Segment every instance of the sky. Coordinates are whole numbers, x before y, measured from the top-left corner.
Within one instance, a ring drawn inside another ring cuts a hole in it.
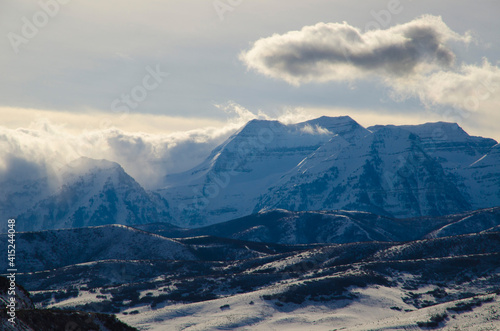
[[[0,178],[12,176],[10,169],[21,162],[52,167],[80,156],[107,157],[124,165],[126,170],[146,182],[149,172],[177,172],[195,165],[215,146],[253,117],[295,122],[324,115],[348,115],[364,126],[379,124],[413,124],[435,121],[458,122],[468,133],[500,139],[500,42],[500,1],[434,1],[390,0],[346,1],[309,0],[221,0],[151,1],[5,0],[0,3],[1,38],[0,43],[0,141],[1,147]]]

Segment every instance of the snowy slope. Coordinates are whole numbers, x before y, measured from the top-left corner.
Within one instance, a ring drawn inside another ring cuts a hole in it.
[[[199,166],[187,172],[166,177],[166,187],[159,192],[172,206],[173,217],[179,222],[185,219],[189,219],[189,226],[218,222],[249,214],[252,210],[260,194],[265,191],[285,173],[294,167],[307,156],[336,134],[321,126],[324,122],[318,121],[311,123],[306,122],[287,126],[275,121],[253,120],[231,137],[223,144],[213,151],[209,158]],[[326,123],[333,127],[332,119]],[[344,123],[346,119],[342,118],[340,122]]]
[[[143,274],[140,282],[90,288],[94,282],[88,281],[70,297],[62,298],[58,289],[67,289],[70,283],[75,285],[74,272],[97,266],[89,264],[49,271],[42,274],[23,275],[30,287],[36,284],[51,284],[48,292],[39,287],[33,296],[38,304],[67,309],[85,309],[93,311],[117,313],[121,319],[132,325],[144,330],[202,330],[219,329],[242,330],[329,330],[337,328],[364,329],[375,326],[403,325],[416,328],[419,322],[432,322],[433,312],[448,313],[439,326],[456,325],[455,318],[473,323],[467,310],[479,311],[475,318],[482,323],[498,323],[498,311],[489,311],[498,304],[499,276],[500,232],[399,243],[383,243],[379,242],[321,246],[298,251],[238,261],[217,262],[213,261],[168,261],[171,269],[160,276],[154,272],[163,261],[122,261],[127,265],[137,263],[137,269],[150,274],[148,281]]]
[[[262,301],[259,296],[264,293],[240,294],[230,298],[218,299],[209,303],[205,302],[170,306],[157,310],[139,309],[137,314],[129,315],[120,314],[120,318],[130,324],[138,327],[142,330],[161,331],[166,329],[195,331],[208,330],[251,330],[274,331],[286,330],[295,331],[311,330],[318,331],[345,330],[367,331],[384,330],[421,330],[417,323],[428,322],[433,316],[446,315],[444,322],[438,323],[439,329],[452,330],[498,330],[500,326],[500,313],[498,309],[500,299],[498,295],[481,295],[473,299],[463,299],[416,310],[413,306],[407,304],[401,299],[406,294],[404,290],[379,286],[356,289],[357,300],[340,300],[336,302],[312,302],[307,305],[299,306],[292,304],[285,304],[280,307],[271,302]],[[485,302],[478,306],[474,306],[471,310],[458,313],[451,309],[462,303],[466,304],[474,300]],[[228,305],[228,309],[223,310],[219,308]]]
[[[419,125],[403,125],[398,127],[416,134],[420,139],[421,144],[427,154],[437,160],[446,171],[455,171],[471,164],[479,159],[488,152],[497,142],[492,139],[468,135],[460,126],[455,123],[439,122],[434,123],[427,123]],[[367,128],[372,131],[376,131],[382,128],[396,126],[388,126],[378,125]]]
[[[177,226],[194,227],[225,221],[260,211],[280,208],[297,211],[335,209],[361,210],[394,217],[437,216],[500,205],[499,163],[496,159],[498,147],[493,139],[470,136],[456,124],[440,122],[409,126],[380,125],[365,129],[349,117],[324,117],[293,125],[286,125],[273,121],[252,121],[213,151],[210,157],[200,165],[184,173],[168,176],[165,187],[159,193],[171,203]]]
[[[459,173],[463,179],[464,189],[469,195],[471,199],[473,207],[488,205],[486,206],[491,206],[498,205],[500,198],[500,144],[496,144],[491,150],[479,159],[466,167],[462,168]]]
[[[461,127],[454,123],[437,122],[418,125],[399,126],[419,136],[426,153],[441,164],[446,174],[471,204],[472,209],[499,205],[500,191],[499,148],[496,141],[492,139],[468,135]],[[375,131],[386,126],[375,126],[368,129]]]
[[[441,165],[423,150],[419,137],[406,130],[396,127],[384,127],[365,137],[361,140],[342,148],[330,148],[330,144],[336,143],[334,139],[319,149],[317,153],[323,148],[338,151],[326,159],[313,156],[307,158],[298,166],[281,179],[271,190],[262,197],[255,210],[274,208],[282,208],[292,210],[310,210],[333,209],[361,210],[398,217],[407,217],[427,215],[442,215],[467,210],[471,207],[451,180],[447,178]]]
[[[500,146],[492,139],[470,136],[456,124],[440,122],[409,126],[374,126],[366,129],[347,116],[339,117],[322,117],[301,123],[285,125],[276,121],[255,120],[250,122],[214,150],[204,162],[190,170],[165,176],[163,188],[156,191],[147,191],[125,172],[119,164],[103,160],[79,159],[62,169],[56,177],[60,180],[60,186],[53,186],[57,181],[43,177],[10,178],[0,185],[0,217],[18,219],[18,231],[69,228],[110,224],[132,225],[170,222],[178,226],[193,228],[222,222],[258,212],[280,208],[293,211],[348,210],[366,211],[389,217],[401,218],[452,214],[500,205]],[[5,232],[5,222],[0,231]]]
[[[202,236],[211,236],[259,242],[286,244],[341,243],[372,241],[403,241],[459,235],[487,231],[497,231],[500,224],[500,207],[496,207],[469,212],[438,217],[428,217],[401,219],[386,217],[366,212],[344,211],[317,211],[295,212],[284,210],[274,210],[262,212],[233,220],[195,229],[165,228],[158,228],[154,225],[146,225],[137,227],[171,238]]]
[[[83,326],[86,330],[107,331],[133,331],[138,330],[120,322],[115,316],[94,313],[90,314],[86,312],[53,310],[47,309],[41,310],[35,309],[27,291],[16,283],[14,287],[14,294],[16,305],[14,323],[8,320],[12,316],[8,316],[4,310],[0,314],[0,330],[5,331],[28,331],[51,330],[81,330],[80,326]],[[10,280],[0,275],[0,304],[6,305],[12,296],[8,293],[11,289]]]
[[[67,166],[62,175],[63,184],[55,194],[38,202],[24,213],[17,217],[17,231],[26,231],[82,227],[86,226],[110,224],[138,224],[170,220],[168,212],[168,204],[157,195],[146,191],[116,163],[104,160],[95,160],[87,158],[80,158]]]
[[[483,232],[465,235],[400,242],[372,242],[286,246],[262,243],[254,243],[210,237],[193,237],[175,240],[119,225],[74,229],[19,233],[17,239],[18,281],[31,292],[31,298],[38,308],[42,307],[119,314],[119,318],[136,327],[146,330],[206,330],[214,329],[249,330],[327,330],[342,328],[363,330],[378,327],[417,327],[423,323],[433,323],[435,312],[448,314],[436,323],[441,327],[457,325],[456,320],[471,324],[476,322],[488,326],[498,322],[498,312],[491,310],[498,301],[500,286],[500,232]],[[337,224],[337,220],[346,218],[372,237],[377,235],[406,233],[397,226],[397,220],[359,212],[314,212],[302,213],[279,210],[253,216],[268,221],[273,217],[287,227],[281,237],[300,239],[300,234],[307,236],[307,230],[297,228],[299,218],[312,220],[315,228],[323,222],[339,229],[346,229],[345,224]],[[498,208],[460,215],[432,218],[413,219],[415,232],[424,232],[426,221],[441,230],[446,224],[459,223],[468,218],[492,217],[498,219]],[[340,233],[325,231],[324,235],[339,238],[350,235],[348,230]],[[481,229],[491,225],[480,221]],[[249,224],[253,218],[239,219]],[[404,220],[408,228],[413,220]],[[470,309],[478,313],[469,316]]]
[[[58,268],[69,265],[93,261],[106,260],[142,260],[146,259],[193,260],[197,259],[184,244],[168,238],[119,225],[109,225],[96,227],[59,230],[52,230],[37,232],[30,232],[18,233],[16,237],[16,265],[18,269],[27,272]],[[0,234],[0,242],[7,243],[7,234]],[[7,260],[0,262],[1,269],[7,269]]]

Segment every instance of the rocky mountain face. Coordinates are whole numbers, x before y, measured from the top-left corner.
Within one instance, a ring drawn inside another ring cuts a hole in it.
[[[401,127],[417,135],[420,139],[422,147],[429,156],[437,160],[443,168],[447,176],[460,190],[464,196],[471,204],[472,209],[498,205],[500,176],[498,165],[500,148],[495,140],[486,138],[470,136],[456,124],[439,122],[422,125],[402,126]],[[375,126],[368,129],[375,131],[386,126]]]
[[[307,158],[292,171],[287,174],[268,192],[262,196],[255,210],[281,208],[292,210],[333,210],[337,209],[360,210],[398,217],[407,217],[427,215],[441,215],[469,209],[468,203],[453,183],[447,178],[441,165],[424,151],[418,137],[406,130],[398,128],[391,129],[382,128],[354,143],[339,149],[334,153],[330,143],[337,145],[333,138],[325,147],[330,152],[328,160],[314,156]]]
[[[51,195],[38,201],[23,213],[16,217],[17,231],[26,231],[71,228],[109,224],[142,224],[154,221],[169,221],[168,203],[157,194],[147,191],[123,170],[119,164],[103,160],[96,160],[85,158],[81,158],[69,164],[62,172],[62,185]]]
[[[485,232],[494,232],[499,230],[500,224],[500,207],[496,207],[458,214],[442,216],[399,219],[374,214],[366,212],[344,211],[309,211],[297,212],[280,209],[262,212],[233,220],[199,228],[190,229],[172,228],[160,228],[155,225],[140,225],[136,227],[168,237],[178,238],[185,238],[205,236],[218,237],[255,242],[294,245],[303,244],[336,243],[341,244],[346,243],[376,241],[397,242]]]
[[[284,174],[291,170],[302,160],[331,138],[334,134],[329,131],[334,124],[327,128],[319,126],[315,123],[303,123],[295,125],[284,125],[276,121],[253,120],[231,137],[223,144],[213,151],[209,158],[200,165],[186,172],[166,177],[166,187],[158,192],[172,205],[172,215],[177,220],[185,220],[190,223],[184,225],[195,226],[216,220],[225,220],[251,213],[258,200],[259,196],[264,192]],[[351,132],[342,127],[349,136]]]
[[[439,122],[412,126],[375,126],[365,129],[349,117],[323,118],[288,126],[268,121],[252,121],[217,149],[202,165],[184,173],[166,177],[166,187],[158,192],[172,205],[172,213],[177,225],[193,227],[225,221],[252,213],[280,208],[295,211],[322,210],[359,210],[397,218],[446,215],[481,208],[498,206],[500,190],[499,180],[500,164],[496,160],[499,148],[495,140],[470,136],[456,124]]]
[[[5,218],[17,218],[18,231],[69,228],[115,224],[132,225],[161,223],[193,228],[222,222],[267,210],[282,209],[294,211],[349,210],[370,212],[387,217],[401,218],[446,215],[500,205],[500,148],[495,140],[470,136],[456,124],[440,122],[409,126],[375,126],[364,128],[348,116],[340,117],[324,117],[296,124],[286,125],[276,121],[256,120],[251,121],[214,150],[204,162],[190,170],[165,176],[163,187],[154,191],[146,190],[114,162],[81,158],[61,169],[58,186],[48,178],[10,179],[2,184],[0,190],[0,215]]]

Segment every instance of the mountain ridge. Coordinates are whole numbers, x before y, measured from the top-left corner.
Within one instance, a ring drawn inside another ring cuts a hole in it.
[[[338,210],[334,211],[292,211],[281,209],[266,211],[225,222],[194,229],[171,228],[156,229],[147,225],[140,225],[136,228],[157,233],[163,236],[174,238],[181,238],[201,236],[211,236],[256,242],[291,245],[320,243],[337,244],[374,241],[401,242],[453,236],[490,231],[494,231],[500,224],[500,207],[494,207],[456,214],[434,217],[425,216],[416,218],[398,219],[366,212]]]
[[[284,124],[277,121],[255,120],[249,122],[211,152],[208,158],[197,166],[180,173],[167,175],[161,189],[148,190],[138,183],[117,163],[105,160],[80,159],[62,168],[58,177],[63,181],[59,188],[51,188],[49,178],[34,178],[27,181],[5,185],[0,196],[2,217],[19,219],[19,231],[78,227],[117,223],[131,225],[165,222],[176,226],[193,228],[223,222],[261,211],[282,208],[295,211],[344,209],[366,211],[390,217],[438,216],[500,205],[500,146],[494,139],[470,136],[456,123],[439,122],[416,125],[378,125],[365,128],[348,116],[334,117],[323,117],[294,124]]]

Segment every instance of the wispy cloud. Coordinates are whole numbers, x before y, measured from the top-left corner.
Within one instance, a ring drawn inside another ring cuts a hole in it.
[[[500,68],[492,65],[485,59],[481,66],[463,64],[457,70],[441,71],[434,72],[428,75],[419,76],[405,82],[401,81],[396,84],[390,84],[398,96],[402,97],[417,96],[427,107],[438,106],[448,106],[470,112],[477,112],[488,113],[494,116],[498,111],[498,106],[500,103],[500,95],[498,92],[500,88]]]
[[[112,117],[108,114],[95,113],[84,115],[61,114],[59,118],[56,112],[46,112],[47,117],[43,117],[43,112],[38,111],[39,117],[30,124],[13,127],[0,126],[0,181],[11,179],[21,180],[57,174],[66,164],[80,157],[88,157],[98,159],[106,159],[121,164],[126,171],[146,187],[154,187],[160,184],[162,177],[169,173],[184,171],[202,162],[217,145],[221,143],[247,122],[255,118],[266,119],[283,119],[287,122],[294,122],[294,115],[290,112],[281,113],[273,117],[260,112],[254,113],[233,102],[217,106],[228,114],[227,121],[207,121],[203,119],[191,119],[191,128],[187,127],[186,119],[164,118],[154,115],[128,115],[125,122],[129,123],[141,119],[138,127],[129,126],[125,129],[116,126],[102,127],[97,125],[107,119],[110,123],[120,123],[118,116]],[[146,122],[155,127],[159,122],[166,125],[165,134],[158,130],[148,130]],[[299,112],[295,117],[295,122],[302,120],[305,115]],[[78,127],[78,122],[86,123],[86,127]],[[95,128],[88,128],[89,123],[96,124]],[[23,110],[28,114],[34,110]],[[83,121],[91,117],[91,121]],[[178,131],[173,130],[177,125]]]
[[[0,180],[15,179],[20,180],[24,178],[50,176],[57,173],[66,164],[82,156],[119,162],[128,173],[146,186],[156,185],[161,178],[168,173],[185,170],[203,160],[213,148],[224,140],[244,123],[239,117],[233,116],[225,122],[220,122],[215,126],[204,126],[200,128],[166,133],[146,133],[138,131],[128,131],[115,127],[101,128],[97,124],[94,129],[76,130],[73,124],[70,130],[53,116],[50,120],[42,118],[37,119],[28,126],[15,128],[0,127]],[[94,114],[96,122],[100,122],[110,115]],[[157,116],[151,115],[150,122],[155,122]],[[29,168],[33,170],[18,172]],[[198,119],[198,123],[203,124],[202,120]],[[134,120],[131,116],[128,121]]]

